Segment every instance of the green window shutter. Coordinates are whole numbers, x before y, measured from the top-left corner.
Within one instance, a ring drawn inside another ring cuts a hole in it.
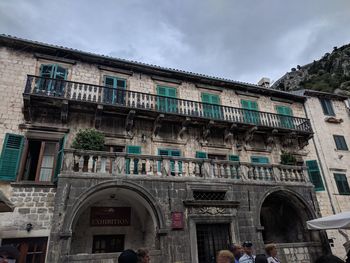
[[[201,95],[202,99],[202,102],[205,103],[211,103],[210,94],[206,93],[202,93]]]
[[[169,88],[168,86],[167,91],[167,96],[171,98],[176,98],[177,97],[177,93],[175,88]]]
[[[255,101],[250,101],[250,108],[251,110],[255,110],[258,111],[258,103]]]
[[[208,153],[204,152],[197,151],[195,156],[197,157],[195,158],[207,159],[208,157],[207,158],[207,154]]]
[[[290,107],[284,106],[276,106],[276,110],[278,114],[283,115],[289,116],[293,116],[292,109]]]
[[[306,165],[308,168],[308,172],[310,180],[314,185],[316,191],[321,191],[325,190],[321,176],[318,164],[316,160],[308,160],[310,161],[306,161]]]
[[[54,175],[53,182],[57,182],[58,178],[58,174],[60,173],[62,166],[64,154],[64,146],[66,138],[66,135],[64,135],[59,141],[59,149],[58,149],[56,165]]]
[[[65,80],[67,77],[68,72],[67,69],[62,67],[58,65],[55,65],[54,68],[53,78],[58,79],[60,79]]]
[[[157,89],[157,95],[163,96],[167,96],[167,88],[162,86],[158,86]]]
[[[244,122],[256,124],[260,124],[260,117],[259,112],[243,111],[243,118]],[[245,100],[241,100],[241,104],[243,109],[249,110],[253,110],[258,111],[258,103],[255,101]]]
[[[328,99],[322,98],[319,99],[323,110],[324,115],[335,116],[334,110],[333,108],[332,101]]]
[[[340,135],[333,135],[333,139],[334,138],[337,150],[348,150],[348,147],[345,140],[345,137]]]
[[[54,69],[55,65],[41,65],[40,68],[40,77],[47,78],[53,78],[54,76]]]
[[[232,161],[239,162],[240,160],[239,156],[237,155],[229,155],[229,160]]]
[[[157,95],[164,96],[167,98],[158,97],[157,100],[157,108],[159,111],[172,112],[177,112],[177,100],[173,100],[176,98],[177,98],[177,93],[176,88],[174,88],[163,86],[157,86]]]
[[[241,100],[241,104],[243,109],[250,109],[250,102],[246,100]]]
[[[252,163],[261,164],[269,164],[269,160],[268,157],[260,156],[251,156],[251,161]]]
[[[0,164],[0,180],[7,181],[15,181],[16,179],[20,161],[23,148],[24,141],[24,137],[20,135],[12,134],[7,133],[4,140],[1,157]]]
[[[336,183],[339,193],[340,194],[350,194],[350,190],[346,175],[344,174],[339,174],[338,173],[334,174],[334,175]]]
[[[127,146],[127,153],[132,154],[141,154],[141,146]]]

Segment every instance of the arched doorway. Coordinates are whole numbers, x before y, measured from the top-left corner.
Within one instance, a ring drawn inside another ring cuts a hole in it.
[[[321,239],[318,233],[307,230],[306,221],[314,218],[315,216],[312,208],[297,194],[289,190],[277,190],[270,193],[263,200],[260,211],[260,223],[262,227],[262,235],[264,243],[273,243],[277,244],[279,256],[282,262],[296,263],[299,262],[312,262],[322,251]]]
[[[98,185],[91,188],[86,192],[80,195],[74,206],[70,208],[65,219],[64,227],[68,230],[70,227],[72,235],[69,244],[68,254],[72,257],[76,255],[108,253],[116,253],[126,249],[137,249],[141,247],[145,247],[151,251],[159,250],[160,242],[158,233],[164,224],[163,216],[157,202],[145,189],[138,185],[133,183],[124,182],[117,185],[113,182]]]
[[[308,208],[294,195],[289,192],[281,191],[276,191],[265,198],[261,208],[260,218],[261,224],[264,228],[262,233],[264,242],[287,243],[305,242],[310,241],[310,232],[306,230],[305,223],[308,220],[312,218]]]

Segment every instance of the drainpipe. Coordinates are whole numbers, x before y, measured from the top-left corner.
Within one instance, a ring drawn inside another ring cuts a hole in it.
[[[336,214],[336,211],[335,206],[333,202],[332,196],[329,190],[329,188],[325,175],[324,170],[322,165],[320,164],[321,171],[321,175],[329,198],[333,214]],[[312,138],[312,139],[316,152],[316,154],[319,161],[320,159],[320,154],[316,146],[315,139],[314,135]],[[349,237],[342,229],[338,229],[338,232],[344,237],[347,242],[349,241]],[[312,119],[309,118],[307,110],[304,103],[303,105],[306,116],[306,118],[310,119],[310,121],[314,122],[313,121]]]

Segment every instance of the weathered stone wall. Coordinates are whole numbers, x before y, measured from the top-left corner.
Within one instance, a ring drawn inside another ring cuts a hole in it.
[[[348,196],[339,194],[334,177],[334,173],[339,173],[346,174],[349,184],[350,182],[350,151],[345,151],[337,150],[333,135],[343,135],[349,148],[350,143],[350,116],[343,101],[336,100],[332,100],[334,111],[337,119],[342,119],[344,122],[337,124],[324,121],[327,117],[323,112],[320,101],[317,97],[309,97],[305,105],[308,116],[314,129],[314,139],[310,140],[310,144],[307,148],[308,154],[306,160],[319,160],[318,163],[322,174],[325,187],[325,191],[320,191],[316,193],[317,198],[322,216],[332,215],[335,211],[336,213],[340,212],[349,211],[350,207],[348,200]],[[334,245],[332,248],[333,253],[342,258],[345,258],[345,250],[343,246],[346,240],[336,229],[331,231],[327,231],[328,237],[334,241]]]

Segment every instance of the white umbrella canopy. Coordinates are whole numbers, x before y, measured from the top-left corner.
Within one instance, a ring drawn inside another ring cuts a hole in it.
[[[320,218],[308,221],[307,220],[307,225],[308,229],[313,230],[317,230],[338,229],[350,229],[350,212],[343,212],[334,215]]]

